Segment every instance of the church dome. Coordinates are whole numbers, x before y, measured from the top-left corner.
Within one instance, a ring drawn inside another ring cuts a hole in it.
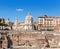
[[[32,19],[33,19],[29,11],[28,14],[25,19],[31,20]]]
[[[25,24],[32,24],[33,23],[33,19],[29,11],[28,14],[25,19]]]

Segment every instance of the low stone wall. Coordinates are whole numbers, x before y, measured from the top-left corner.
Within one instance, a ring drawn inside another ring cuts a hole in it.
[[[41,49],[37,47],[30,47],[26,46],[28,47],[21,46],[23,47],[18,46],[20,47],[15,47],[12,49]]]
[[[45,49],[60,49],[60,48],[42,48]]]
[[[60,48],[45,48],[33,47],[15,47],[11,49],[60,49]],[[7,49],[9,48],[4,48]],[[2,47],[1,49],[3,49]]]
[[[60,49],[60,48],[45,48],[33,47],[15,47],[12,49]]]

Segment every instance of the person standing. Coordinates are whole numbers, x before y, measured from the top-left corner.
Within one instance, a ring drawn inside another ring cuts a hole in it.
[[[2,38],[0,38],[0,48],[2,48],[2,42],[3,44]]]
[[[10,37],[10,35],[8,35],[7,38],[7,48],[13,49],[12,48],[13,43]]]

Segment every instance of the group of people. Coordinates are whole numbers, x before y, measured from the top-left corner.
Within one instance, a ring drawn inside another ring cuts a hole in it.
[[[6,35],[7,41],[7,48],[13,49],[12,48],[13,43],[10,37],[10,35],[8,35],[7,37]],[[0,39],[0,48],[2,48],[3,40],[4,42],[4,37],[1,36]]]

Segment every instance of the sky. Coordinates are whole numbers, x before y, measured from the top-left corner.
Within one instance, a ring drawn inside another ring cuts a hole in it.
[[[26,17],[28,12],[31,12],[31,16],[33,17],[34,21],[37,21],[38,20],[38,16],[42,15],[55,16],[60,16],[60,0],[0,0],[0,18],[2,18],[2,17],[6,19],[9,18],[10,18],[11,23],[12,22],[15,22],[17,16],[18,18],[19,23],[20,22],[24,22],[25,18]]]

